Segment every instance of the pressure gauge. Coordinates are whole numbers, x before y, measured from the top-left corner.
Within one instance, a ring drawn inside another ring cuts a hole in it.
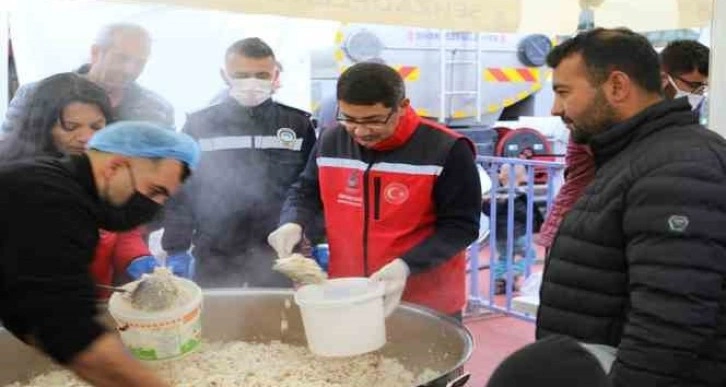
[[[525,37],[519,44],[518,49],[518,59],[525,65],[531,67],[539,67],[546,64],[546,57],[552,49],[552,41],[545,35],[538,34]]]
[[[354,62],[361,62],[374,61],[381,57],[384,46],[381,40],[377,35],[370,31],[364,29],[353,33],[344,41],[343,49],[347,56]]]

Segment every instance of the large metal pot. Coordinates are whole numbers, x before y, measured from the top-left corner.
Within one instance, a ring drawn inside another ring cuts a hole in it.
[[[293,293],[289,290],[261,289],[216,289],[205,291],[202,322],[204,339],[208,341],[235,340],[262,342],[277,340],[292,344],[307,345],[299,311],[292,298]],[[466,379],[453,377],[470,356],[472,349],[472,339],[470,333],[456,321],[432,311],[411,305],[402,305],[387,321],[388,344],[380,351],[387,356],[396,357],[410,370],[417,372],[427,368],[439,372],[440,376],[426,386],[463,385]],[[33,376],[47,371],[51,365],[49,360],[21,343],[0,327],[0,386],[29,379]],[[281,329],[283,315],[287,321],[287,329]],[[113,327],[113,321],[105,314],[104,319]]]

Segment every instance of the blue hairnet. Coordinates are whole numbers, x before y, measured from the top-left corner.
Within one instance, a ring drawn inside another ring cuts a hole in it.
[[[151,158],[163,158],[174,159],[184,163],[193,171],[199,163],[200,153],[200,147],[193,138],[183,133],[176,132],[172,129],[153,123],[137,121],[119,121],[104,128],[95,133],[87,144],[87,148],[105,152],[118,154],[132,157]]]

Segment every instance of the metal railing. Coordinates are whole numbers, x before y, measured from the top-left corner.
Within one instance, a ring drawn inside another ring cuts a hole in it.
[[[534,210],[539,211],[538,205],[544,204],[546,210],[540,214],[545,218],[551,207],[561,180],[564,163],[558,162],[484,156],[477,156],[477,163],[483,167],[492,183],[488,192],[483,192],[483,203],[489,198],[489,215],[488,233],[485,229],[480,234],[480,238],[468,248],[469,266],[469,282],[467,315],[474,315],[492,311],[499,312],[529,321],[534,321],[535,316],[517,311],[512,309],[512,301],[515,295],[514,283],[515,279],[515,247],[524,254],[520,258],[524,266],[524,279],[529,276],[533,264],[544,257],[536,257],[534,221]],[[515,235],[515,221],[522,221],[515,218],[515,198],[520,195],[526,195],[525,235]],[[496,288],[495,267],[504,264],[505,272],[503,297],[497,299]],[[509,165],[507,185],[500,188],[500,171],[504,165]],[[481,247],[488,243],[489,253],[489,265],[481,265]],[[489,285],[487,291],[482,292],[480,272],[489,271]],[[497,221],[499,216],[506,216],[506,230],[497,230]],[[520,186],[517,174],[524,167],[527,181]],[[535,184],[535,173],[546,176],[546,184]],[[506,202],[506,212],[502,214],[496,213],[502,202]],[[506,239],[498,237],[500,231],[506,233]]]

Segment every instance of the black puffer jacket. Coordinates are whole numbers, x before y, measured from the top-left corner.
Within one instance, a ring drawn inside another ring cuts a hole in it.
[[[610,376],[615,386],[726,386],[726,142],[719,135],[698,125],[685,99],[659,103],[593,139],[591,144],[598,168],[595,179],[565,218],[554,243],[545,269],[537,327],[537,338],[562,333],[585,342],[605,344],[619,348]]]

